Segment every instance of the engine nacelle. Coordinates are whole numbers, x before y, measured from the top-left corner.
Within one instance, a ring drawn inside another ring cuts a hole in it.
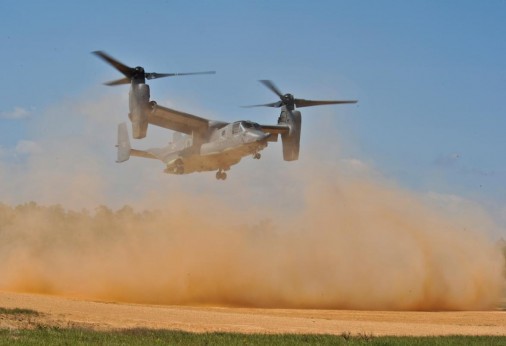
[[[129,108],[130,110],[129,117],[132,123],[133,138],[140,139],[146,137],[148,124],[148,118],[150,94],[150,89],[148,85],[140,83],[132,85],[129,96]]]
[[[291,112],[286,112],[280,116],[278,124],[288,125],[290,129],[289,133],[282,135],[283,157],[285,161],[293,161],[298,159],[299,155],[300,144],[301,126],[301,113],[295,110]]]

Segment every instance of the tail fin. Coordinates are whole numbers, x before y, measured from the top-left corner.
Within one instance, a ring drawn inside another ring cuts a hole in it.
[[[126,161],[129,159],[131,151],[131,147],[129,139],[128,128],[127,130],[127,125],[125,122],[118,125],[118,140],[117,145],[116,145],[118,149],[117,154],[117,161],[118,163]]]

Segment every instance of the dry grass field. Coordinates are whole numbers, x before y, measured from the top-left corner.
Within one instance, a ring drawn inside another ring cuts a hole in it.
[[[430,336],[441,335],[506,335],[506,311],[407,312],[403,311],[371,311],[268,309],[204,307],[147,305],[92,301],[47,295],[0,292],[0,307],[6,309],[26,309],[28,313],[11,314],[0,311],[0,329],[28,329],[42,326],[66,328],[71,327],[81,327],[104,331],[133,328],[178,330],[192,332],[224,332],[277,334],[284,333],[307,334],[330,334],[341,335],[347,333],[354,335]],[[30,309],[36,312],[29,313]]]

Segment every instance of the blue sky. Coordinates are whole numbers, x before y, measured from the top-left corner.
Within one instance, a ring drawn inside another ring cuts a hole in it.
[[[480,202],[506,224],[506,104],[506,44],[506,1],[147,1],[82,1],[5,1],[0,1],[0,62],[3,67],[0,104],[1,148],[6,152],[37,136],[36,119],[56,104],[99,95],[126,95],[128,87],[105,88],[101,82],[121,77],[118,73],[89,53],[95,50],[104,50],[128,65],[143,65],[148,71],[179,72],[215,69],[217,75],[151,81],[152,98],[175,108],[222,120],[247,118],[261,122],[275,122],[277,115],[270,109],[240,109],[239,105],[271,102],[276,100],[256,79],[272,79],[284,91],[303,98],[323,98],[359,99],[358,106],[326,107],[305,109],[303,141],[318,141],[319,124],[328,124],[322,132],[339,138],[339,156],[357,158],[372,165],[386,176],[411,189],[457,195]],[[124,104],[113,117],[126,120]]]

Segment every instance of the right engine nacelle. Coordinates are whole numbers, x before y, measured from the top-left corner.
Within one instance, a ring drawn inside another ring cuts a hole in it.
[[[286,112],[280,119],[279,124],[285,124],[289,126],[290,130],[288,134],[284,134],[280,137],[282,137],[283,152],[283,157],[285,161],[293,161],[298,159],[299,155],[300,144],[301,126],[301,113],[295,110],[290,113]]]
[[[129,102],[129,106],[130,110],[129,117],[132,123],[132,128],[133,138],[140,139],[146,137],[148,124],[149,101],[150,97],[150,90],[148,85],[144,84],[139,84],[132,86],[130,93]]]

